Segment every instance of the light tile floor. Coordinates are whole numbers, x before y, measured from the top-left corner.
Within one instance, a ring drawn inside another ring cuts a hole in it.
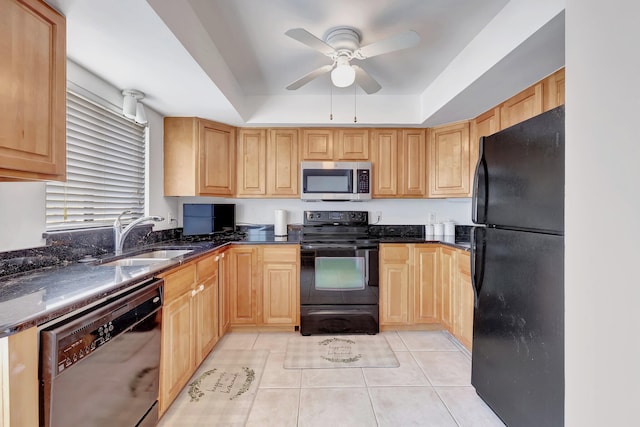
[[[471,364],[470,354],[448,333],[439,331],[383,332],[400,363],[400,368],[287,369],[283,368],[287,339],[295,333],[228,333],[215,349],[268,349],[270,353],[246,426],[348,427],[353,426],[431,426],[489,427],[505,426],[477,395],[470,384]]]

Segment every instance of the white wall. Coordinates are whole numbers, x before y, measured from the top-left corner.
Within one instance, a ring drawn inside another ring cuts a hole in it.
[[[275,209],[287,209],[289,224],[302,224],[304,210],[361,210],[370,212],[370,221],[375,222],[374,212],[382,212],[381,224],[389,225],[396,224],[426,224],[428,212],[434,213],[437,221],[450,219],[459,224],[471,224],[471,199],[423,199],[373,200],[365,202],[303,202],[297,199],[228,199],[186,197],[179,198],[180,224],[182,226],[182,203],[236,203],[236,220],[238,224],[273,224]]]
[[[638,121],[640,110],[640,88],[638,84],[640,27],[637,22],[640,15],[640,3],[628,0],[597,1],[591,0],[566,0],[566,239],[565,260],[566,426],[573,427],[638,425],[638,405],[640,401],[640,341],[637,336],[640,329],[640,281],[638,274],[640,247],[638,224],[640,208],[640,143]]]
[[[40,182],[34,183],[0,182],[0,252],[37,247],[45,244],[41,234],[45,231],[45,183]],[[148,158],[149,178],[147,189],[147,209],[150,214],[165,216],[170,212],[177,218],[178,209],[176,198],[163,198],[163,117],[153,110],[146,108],[147,117],[149,121],[149,154]],[[81,93],[91,98],[99,97],[101,102],[111,104],[112,108],[119,109],[122,101],[121,89],[116,88],[68,60],[67,69],[68,81],[89,91]],[[176,222],[170,224],[166,221],[155,225],[154,230],[176,227]]]

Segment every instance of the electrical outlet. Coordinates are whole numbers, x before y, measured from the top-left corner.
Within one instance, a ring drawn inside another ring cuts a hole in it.
[[[375,214],[375,219],[376,217],[375,223],[379,223],[382,219],[382,212],[380,211],[376,211]]]
[[[176,221],[177,224],[177,221],[175,217],[174,219],[173,213],[170,211],[169,211],[166,217],[167,224],[169,224],[170,225],[172,221]]]

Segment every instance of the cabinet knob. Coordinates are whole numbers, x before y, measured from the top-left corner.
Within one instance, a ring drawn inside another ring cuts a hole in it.
[[[215,259],[216,262],[218,262],[220,258],[220,256],[216,256]]]
[[[205,286],[203,285],[205,284],[201,284],[198,289],[198,293],[199,292],[203,291]]]
[[[191,291],[191,296],[194,297],[197,293],[197,292],[195,289]]]

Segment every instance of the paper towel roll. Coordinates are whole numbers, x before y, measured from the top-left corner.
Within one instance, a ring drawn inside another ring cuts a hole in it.
[[[274,234],[276,236],[287,236],[287,211],[285,210],[275,209]]]

